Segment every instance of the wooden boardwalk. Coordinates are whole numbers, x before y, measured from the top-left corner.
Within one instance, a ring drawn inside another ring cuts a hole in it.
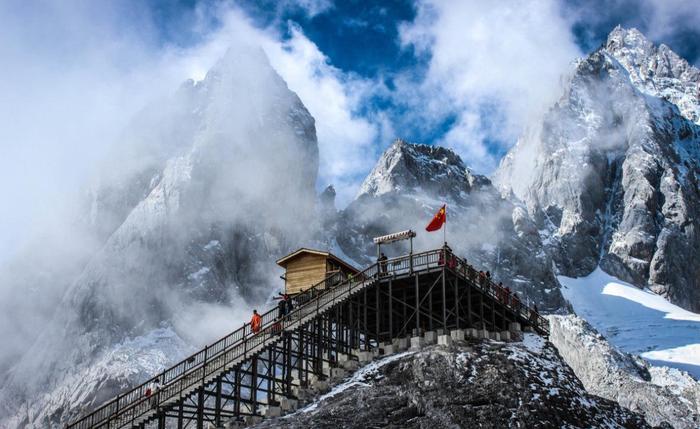
[[[262,329],[257,333],[253,333],[249,323],[161,373],[139,386],[121,394],[71,424],[67,428],[179,427],[204,427],[205,422],[220,427],[224,421],[259,415],[262,408],[278,403],[281,398],[295,398],[295,392],[311,380],[325,377],[324,367],[337,366],[341,359],[356,358],[357,352],[375,350],[383,344],[427,330],[477,328],[503,332],[513,321],[548,336],[547,320],[488,280],[482,277],[462,259],[443,249],[393,258],[380,265],[375,263],[350,279],[341,273],[332,276],[294,297],[295,308],[280,320],[276,308],[262,314]],[[147,387],[157,377],[163,385],[156,396],[146,396]]]

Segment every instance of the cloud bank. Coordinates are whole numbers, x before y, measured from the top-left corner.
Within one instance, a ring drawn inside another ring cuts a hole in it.
[[[571,61],[581,54],[573,39],[568,22],[562,17],[558,1],[540,0],[529,3],[525,8],[521,2],[512,1],[496,2],[453,2],[438,0],[419,3],[417,19],[401,28],[401,41],[404,47],[410,46],[430,58],[427,74],[421,84],[422,99],[429,100],[427,118],[436,124],[447,115],[454,115],[454,123],[439,143],[453,148],[463,155],[467,163],[480,172],[489,172],[494,168],[503,152],[514,142],[526,124],[552,103],[559,93],[561,76],[571,67]]]

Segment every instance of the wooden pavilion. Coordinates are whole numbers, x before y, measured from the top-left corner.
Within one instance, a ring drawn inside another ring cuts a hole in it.
[[[329,252],[305,248],[301,248],[296,251],[278,260],[277,264],[286,269],[286,271],[283,277],[285,281],[285,291],[287,294],[294,295],[322,282],[334,274],[338,274],[346,278],[351,275],[355,275],[359,272],[356,268]]]

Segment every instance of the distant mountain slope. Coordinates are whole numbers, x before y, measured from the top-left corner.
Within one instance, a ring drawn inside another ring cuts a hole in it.
[[[586,275],[600,265],[609,273],[640,286],[648,286],[677,304],[697,312],[700,308],[700,193],[698,178],[700,171],[700,72],[664,46],[656,47],[635,29],[627,30],[617,27],[602,47],[578,63],[559,102],[549,110],[542,122],[531,127],[502,161],[494,179],[504,192],[511,192],[526,205],[559,272],[570,277]]]
[[[246,307],[245,301],[262,302],[279,279],[271,269],[275,259],[311,237],[318,159],[314,120],[299,99],[272,69],[262,51],[240,46],[226,54],[200,83],[187,82],[170,99],[155,103],[134,121],[97,186],[93,188],[84,219],[103,241],[56,308],[56,317],[3,382],[0,396],[2,427],[60,427],[70,417],[110,397],[129,384],[137,383],[192,349],[183,336],[200,344],[233,328],[236,318],[217,315],[226,309]],[[203,322],[215,314],[219,323],[212,327]]]

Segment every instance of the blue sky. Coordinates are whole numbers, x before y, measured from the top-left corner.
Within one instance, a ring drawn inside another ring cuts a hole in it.
[[[147,103],[175,90],[185,78],[200,79],[235,38],[247,38],[263,47],[273,65],[316,118],[320,152],[319,190],[330,182],[336,186],[340,207],[350,201],[383,150],[397,137],[415,142],[445,145],[457,151],[472,170],[489,175],[526,127],[560,95],[560,76],[570,70],[573,61],[597,48],[616,24],[638,28],[655,42],[665,43],[696,66],[700,61],[700,11],[695,0],[578,0],[486,1],[412,0],[373,1],[287,0],[225,1],[126,0],[118,2],[85,0],[6,0],[0,3],[0,58],[4,59],[0,74],[0,192],[7,202],[0,207],[0,260],[35,231],[54,219],[58,207],[89,182],[129,119]]]
[[[325,56],[327,63],[347,76],[373,82],[375,91],[363,94],[363,98],[353,109],[352,114],[377,123],[379,116],[390,123],[395,136],[417,142],[456,145],[449,142],[449,132],[460,128],[462,106],[438,109],[429,117],[418,112],[421,108],[420,102],[405,99],[402,94],[413,85],[418,88],[425,82],[433,54],[430,49],[419,49],[402,39],[401,31],[431,13],[451,13],[451,9],[459,9],[456,2],[419,2],[411,0],[377,1],[345,1],[305,0],[300,2],[260,0],[256,1],[207,2],[187,1],[180,2],[154,1],[150,6],[163,43],[188,44],[199,43],[202,33],[191,31],[193,20],[201,20],[202,10],[212,10],[223,4],[239,8],[260,28],[273,29],[283,41],[293,37],[291,29],[297,29]],[[551,11],[564,25],[562,34],[570,37],[575,49],[569,49],[570,61],[597,48],[616,25],[638,28],[656,43],[665,43],[692,63],[698,64],[700,53],[700,21],[691,1],[659,0],[563,0],[557,1],[532,2],[551,4]],[[490,97],[488,92],[477,96],[478,100],[467,108],[478,117],[469,126],[467,137],[479,139],[483,146],[475,151],[459,151],[472,169],[489,174],[500,158],[514,142],[522,124],[514,124],[515,131],[502,132],[494,131],[502,120],[507,122],[512,112],[502,106],[498,96]],[[528,9],[539,10],[525,2],[513,2],[513,6],[525,21]],[[213,29],[221,24],[213,12],[208,23]],[[379,151],[391,142],[385,140],[372,142]],[[498,21],[491,29],[493,38],[499,37]],[[435,92],[416,91],[416,96],[431,96]],[[526,32],[539,29],[524,27],[522,37],[530,37]],[[375,138],[390,137],[380,131]],[[365,175],[365,171],[357,171],[357,179]],[[395,91],[398,79],[402,90]],[[436,10],[426,12],[426,5]],[[555,74],[562,68],[557,63]]]

